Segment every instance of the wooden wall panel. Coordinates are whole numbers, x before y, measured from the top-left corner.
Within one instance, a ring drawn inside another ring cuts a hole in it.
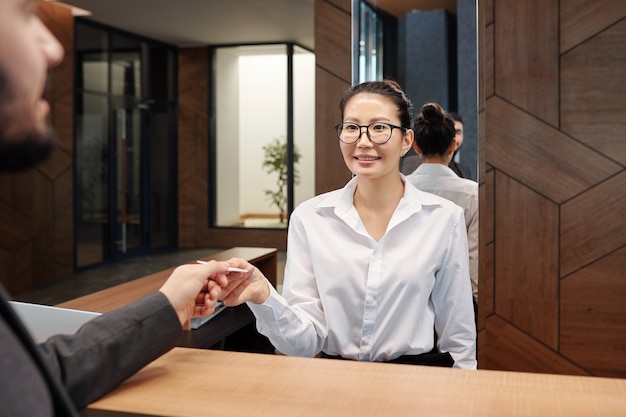
[[[315,193],[318,194],[342,187],[350,178],[350,174],[345,165],[333,127],[340,119],[339,102],[344,92],[351,84],[351,14],[348,0],[343,1],[345,7],[336,7],[335,2],[316,0],[315,5],[316,84],[316,108],[315,123],[316,127],[315,140],[316,145],[315,156],[316,164]]]
[[[498,280],[495,289],[495,310],[498,315],[547,346],[556,349],[558,340],[558,211],[557,205],[503,173],[495,172],[495,213],[506,213],[506,217],[496,216],[495,223],[495,276],[505,278]]]
[[[515,107],[498,97],[492,97],[487,107],[487,161],[498,169],[509,174],[540,193],[557,202],[562,202],[618,172],[621,167],[595,151],[581,144],[535,116]]]
[[[622,0],[560,0],[560,43],[561,53],[565,52],[579,44],[584,42],[601,31],[622,19],[626,12],[626,2]]]
[[[496,296],[479,290],[479,316],[484,323],[479,336],[479,368],[626,377],[626,287],[624,277],[626,266],[626,176],[622,133],[626,128],[625,71],[626,41],[624,37],[625,3],[578,0],[515,2],[511,0],[495,0],[493,10],[494,94],[486,99],[486,154],[479,164],[493,168],[495,187],[489,186],[489,175],[481,189],[481,267],[480,288],[493,286]],[[495,222],[494,242],[485,242],[489,235],[490,219]],[[560,20],[547,27],[560,6]],[[554,30],[561,29],[560,53]],[[555,102],[553,84],[561,86]],[[494,277],[487,274],[493,261]],[[484,207],[495,200],[494,210]],[[543,106],[537,104],[543,97],[546,101]]]
[[[575,375],[589,375],[587,371],[576,364],[522,331],[515,326],[497,316],[492,316],[487,320],[485,336],[486,341],[482,341],[479,352],[484,353],[480,368],[529,372],[552,373]]]
[[[483,177],[479,189],[479,245],[479,255],[480,263],[479,267],[480,287],[480,291],[478,317],[479,330],[483,329],[486,318],[494,313],[495,299],[494,300],[495,292],[494,286],[495,268],[494,262],[495,220],[494,214],[495,206],[495,186],[494,169],[489,169]]]
[[[626,68],[626,50],[623,46],[626,42],[626,19],[608,28],[589,40],[564,54],[561,60],[561,108],[562,130],[599,152],[622,165],[626,165],[626,148],[623,136],[615,133],[623,129],[623,124],[626,119],[626,85],[622,71],[616,74],[615,68]],[[626,1],[616,2],[626,4]]]
[[[13,175],[3,175],[0,200],[4,202],[0,207],[0,248],[3,267],[0,271],[0,280],[11,294],[19,294],[51,280],[73,272],[73,65],[74,22],[70,9],[66,6],[42,1],[38,6],[37,12],[43,22],[57,38],[65,50],[66,57],[61,64],[50,72],[49,85],[45,95],[50,104],[50,119],[56,133],[57,146],[48,160],[29,172]]]
[[[483,64],[485,75],[485,93],[486,97],[490,97],[494,95],[495,91],[494,66],[494,25],[492,24],[485,28],[485,34],[484,51],[484,66]]]
[[[607,255],[626,245],[626,170],[618,175],[595,187],[591,188],[574,199],[563,204],[561,211],[561,276],[565,276],[570,273]],[[623,274],[626,278],[626,269]]]
[[[626,344],[626,310],[623,305],[626,298],[626,280],[624,276],[626,269],[626,246],[625,246],[561,281],[561,319],[560,323],[561,347],[562,354],[594,373],[599,375],[623,377],[626,366],[626,356],[623,351]]]
[[[532,0],[495,0],[494,7],[495,35],[495,63],[497,70],[495,76],[497,94],[515,105],[554,126],[558,126],[558,61],[554,58],[558,56],[559,45],[558,36],[558,1]]]
[[[207,150],[208,136],[208,83],[209,71],[208,50],[204,47],[197,48],[179,48],[178,55],[178,159],[179,248],[194,248],[201,247],[203,241],[207,241],[208,225],[208,154]]]

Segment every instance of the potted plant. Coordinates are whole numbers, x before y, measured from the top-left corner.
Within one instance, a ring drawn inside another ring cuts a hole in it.
[[[264,158],[262,166],[268,174],[278,173],[278,176],[275,190],[264,190],[265,194],[279,211],[280,222],[284,223],[286,219],[287,205],[288,166],[287,159],[287,143],[284,137],[279,138],[275,138],[269,143],[262,147],[264,154]],[[295,185],[299,185],[299,173],[297,169],[297,164],[301,156],[294,144],[293,161],[294,165],[293,174],[293,181]]]

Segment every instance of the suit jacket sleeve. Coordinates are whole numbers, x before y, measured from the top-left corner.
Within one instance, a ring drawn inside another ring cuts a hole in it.
[[[149,363],[175,346],[179,341],[182,331],[179,320],[173,308],[165,296],[158,291],[133,303],[102,315],[88,322],[74,335],[61,335],[52,337],[40,346],[44,359],[52,372],[66,389],[77,408],[81,409],[108,392]]]

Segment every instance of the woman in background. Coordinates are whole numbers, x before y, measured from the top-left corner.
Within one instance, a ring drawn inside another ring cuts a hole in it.
[[[343,188],[319,195],[299,205],[290,217],[283,295],[279,294],[259,271],[240,258],[231,260],[233,266],[249,268],[247,279],[235,278],[222,291],[220,299],[232,306],[246,301],[257,319],[257,329],[268,338],[278,350],[287,355],[328,357],[365,361],[379,361],[436,365],[475,369],[475,329],[468,269],[467,242],[462,209],[445,199],[420,191],[405,181],[399,170],[399,160],[411,147],[413,140],[409,101],[398,85],[392,82],[378,81],[363,83],[348,89],[340,104],[342,120],[335,128],[345,163],[354,176]]]
[[[446,113],[438,103],[427,103],[422,106],[420,113],[413,122],[413,127],[415,138],[413,145],[414,149],[422,157],[422,164],[412,173],[407,177],[407,181],[415,185],[418,189],[438,195],[452,201],[464,209],[464,216],[468,239],[469,255],[469,267],[475,311],[476,311],[478,292],[478,184],[473,181],[459,177],[449,166],[458,145],[455,141],[455,121],[450,113]]]

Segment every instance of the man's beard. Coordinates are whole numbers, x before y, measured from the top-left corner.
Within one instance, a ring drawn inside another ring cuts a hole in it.
[[[5,72],[0,67],[0,172],[12,172],[23,171],[33,167],[47,159],[54,148],[54,143],[52,129],[48,126],[43,130],[37,128],[32,116],[25,112],[30,109],[15,107],[18,102],[10,86]]]

